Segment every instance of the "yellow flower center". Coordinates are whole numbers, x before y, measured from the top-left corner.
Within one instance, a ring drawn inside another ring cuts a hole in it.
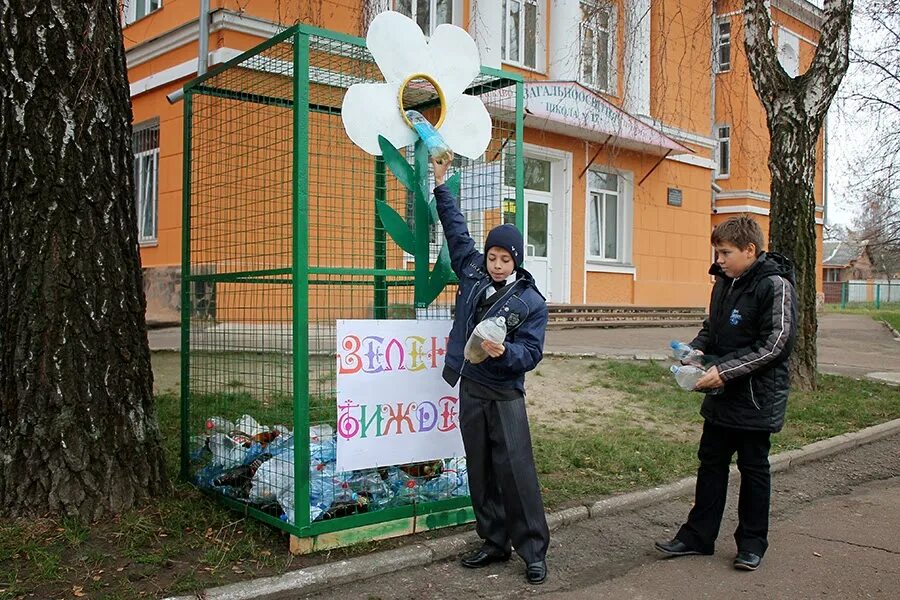
[[[400,87],[398,94],[398,99],[401,115],[408,126],[412,128],[413,126],[406,114],[406,109],[404,105],[404,94],[409,84],[415,80],[424,80],[432,85],[438,96],[440,111],[439,117],[434,129],[439,129],[442,125],[446,116],[446,105],[444,93],[434,78],[424,73],[415,73],[408,76]]]

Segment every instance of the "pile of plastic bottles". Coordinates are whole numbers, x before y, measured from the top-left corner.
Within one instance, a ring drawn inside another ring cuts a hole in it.
[[[295,523],[294,452],[294,435],[284,426],[263,427],[247,414],[233,423],[221,417],[210,417],[206,422],[206,434],[193,437],[192,462],[196,468],[194,479],[197,485],[258,506],[262,509],[277,513],[288,522]],[[465,458],[349,472],[336,472],[336,437],[330,425],[310,426],[309,435],[310,460],[309,473],[311,521],[402,505],[469,495]]]

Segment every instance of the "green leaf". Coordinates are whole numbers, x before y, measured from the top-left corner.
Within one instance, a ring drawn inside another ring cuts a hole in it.
[[[406,221],[389,205],[385,202],[381,201],[376,201],[376,209],[379,217],[386,231],[402,250],[410,254],[414,254],[415,248],[415,238]]]
[[[384,160],[387,165],[396,178],[409,190],[414,190],[415,180],[413,169],[402,154],[385,138],[379,135],[378,139]]]
[[[429,304],[435,300],[445,288],[448,282],[452,280],[453,275],[447,242],[445,240],[442,246],[433,270],[430,274],[426,289],[424,290],[422,300]]]
[[[446,184],[447,186],[457,199],[459,199],[460,191],[460,184],[461,180],[459,171],[457,172],[448,179],[447,178]]]

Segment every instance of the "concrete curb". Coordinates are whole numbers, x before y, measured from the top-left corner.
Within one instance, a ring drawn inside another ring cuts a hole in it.
[[[195,595],[172,597],[166,600],[272,600],[296,597],[345,583],[423,565],[456,556],[477,544],[478,538],[474,532],[466,532],[395,549],[293,571],[282,575],[257,579],[206,590]],[[626,510],[633,510],[687,495],[694,489],[695,477],[687,477],[671,484],[607,498],[591,504],[548,513],[547,520],[551,530],[591,518],[595,518]],[[771,472],[784,471],[799,465],[828,457],[839,452],[882,439],[900,431],[900,418],[889,422],[816,442],[800,448],[770,457]]]

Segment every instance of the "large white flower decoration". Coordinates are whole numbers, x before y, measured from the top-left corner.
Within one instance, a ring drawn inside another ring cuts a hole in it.
[[[415,22],[400,13],[389,11],[381,13],[373,20],[366,37],[367,45],[387,83],[362,83],[352,85],[346,93],[342,106],[342,118],[346,132],[353,142],[370,154],[382,155],[377,136],[384,136],[396,149],[415,143],[418,136],[405,120],[401,107],[401,91],[411,80],[429,80],[442,98],[443,119],[435,125],[453,152],[475,160],[483,154],[491,138],[491,119],[480,98],[462,94],[480,72],[480,60],[476,44],[465,30],[448,24],[438,26],[429,41]]]

